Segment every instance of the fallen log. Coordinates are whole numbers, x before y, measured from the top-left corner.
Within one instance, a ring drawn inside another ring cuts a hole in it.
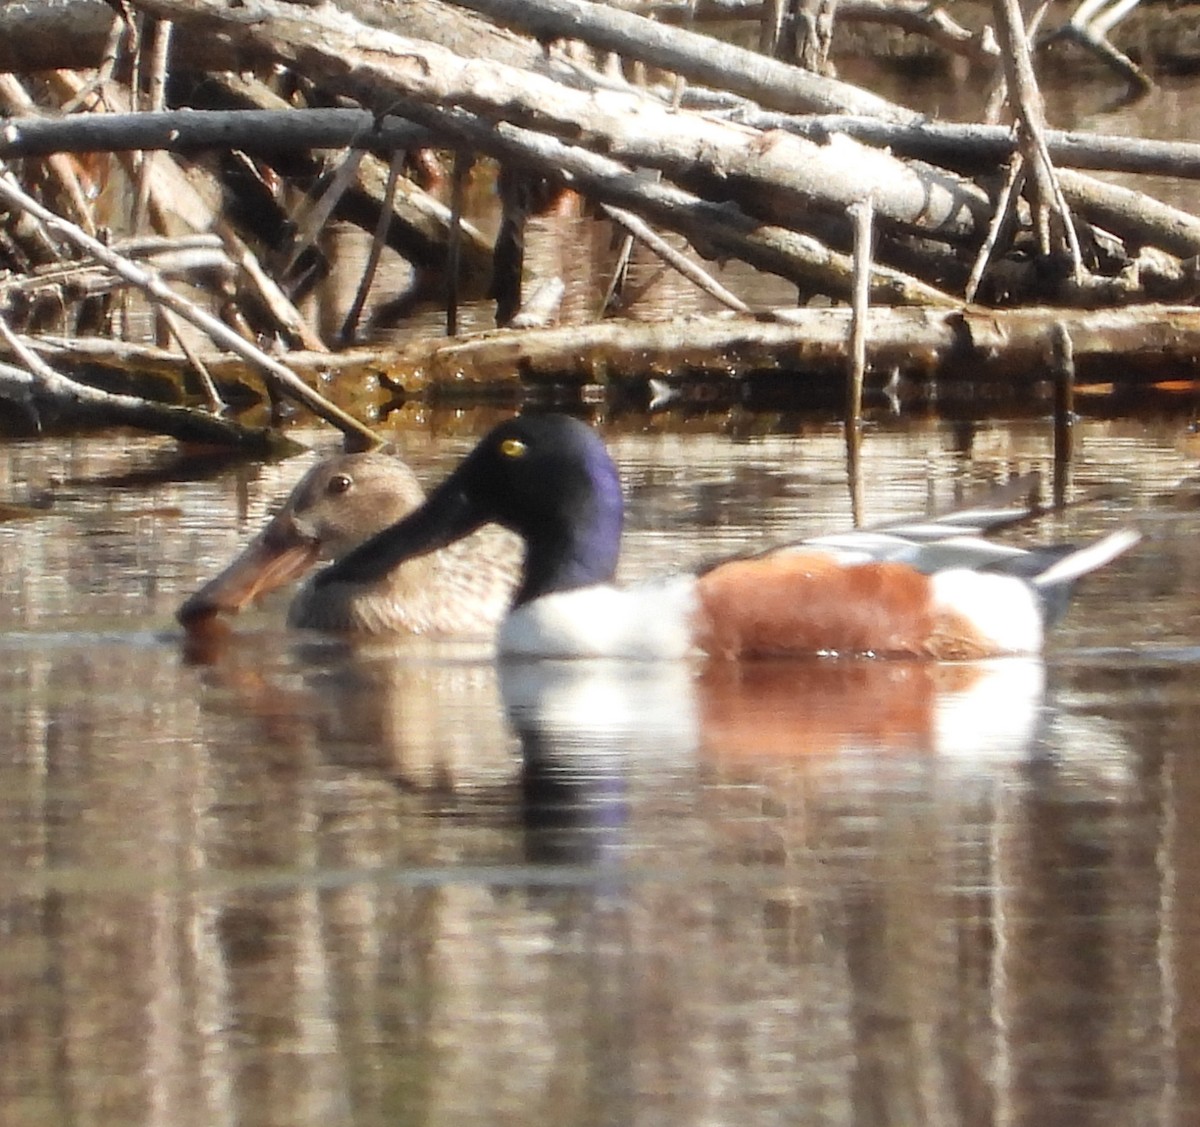
[[[750,110],[738,115],[742,121],[765,129],[778,128],[791,130],[817,142],[839,132],[873,146],[889,148],[896,154],[955,169],[965,174],[992,170],[1009,159],[1017,146],[1010,126],[932,121],[897,123],[864,116],[841,115],[788,115]],[[1200,142],[1170,141],[1080,131],[1047,129],[1045,135],[1048,151],[1057,165],[1085,171],[1103,171],[1193,179],[1200,178]]]
[[[690,81],[733,92],[768,108],[795,113],[820,112],[862,113],[888,121],[917,121],[921,115],[862,89],[695,32],[668,26],[637,14],[583,0],[451,0],[455,3],[544,41],[560,38],[581,38],[592,47],[673,72]]]
[[[300,377],[320,383],[324,395],[364,416],[376,414],[397,397],[415,400],[508,396],[515,402],[532,389],[643,386],[652,380],[699,379],[733,384],[755,374],[776,373],[798,387],[844,388],[851,313],[848,308],[775,309],[770,320],[731,314],[656,322],[610,322],[545,328],[499,329],[463,338],[420,337],[391,348],[355,347],[335,355],[290,352],[289,365]],[[1053,308],[989,309],[869,308],[864,314],[865,366],[869,385],[876,388],[899,380],[928,387],[1029,386],[1050,382],[1063,333],[1070,340],[1079,385],[1114,384],[1131,387],[1165,379],[1195,380],[1200,373],[1200,307],[1155,305],[1090,311]],[[184,374],[185,358],[158,349],[109,341],[51,338],[31,342],[60,369]],[[236,357],[209,352],[201,356],[220,382],[252,383],[253,367]]]
[[[114,10],[101,0],[35,0],[35,2],[10,3],[0,6],[0,70],[14,72],[63,68],[78,69],[94,66],[99,62],[115,18]]]
[[[0,5],[0,71],[19,73],[60,70],[82,70],[99,65],[117,16],[106,0],[17,0]],[[498,59],[515,66],[532,66],[543,54],[536,42],[510,33],[469,12],[452,8],[437,0],[407,0],[401,5],[382,0],[339,0],[340,5],[365,23],[435,42],[468,56]],[[172,45],[173,68],[199,72],[243,71],[247,59],[240,47],[221,36],[183,36]]]
[[[392,357],[390,379],[406,390],[420,391],[466,384],[596,384],[692,376],[737,379],[756,371],[792,372],[797,380],[844,382],[851,313],[848,308],[777,310],[773,322],[728,315],[651,323],[616,322],[520,331],[498,330],[467,339],[409,341]],[[1025,385],[1048,379],[1058,333],[1065,332],[1071,340],[1079,382],[1135,382],[1165,377],[1192,378],[1200,371],[1200,309],[1190,306],[1143,306],[1091,311],[1039,307],[1001,310],[960,309],[872,308],[865,313],[866,368],[877,383],[895,378],[953,383],[1004,381]]]
[[[32,371],[0,362],[0,399],[15,407],[7,413],[23,420],[25,429],[32,433],[128,428],[172,437],[187,444],[234,449],[259,456],[274,456],[294,452],[298,447],[274,428],[245,426],[237,421],[186,406],[165,404],[134,396],[110,393],[43,368]]]

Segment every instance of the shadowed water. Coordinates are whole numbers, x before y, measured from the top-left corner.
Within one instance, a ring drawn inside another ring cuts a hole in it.
[[[283,629],[280,601],[242,617],[222,645],[186,646],[170,620],[176,604],[249,537],[304,464],[233,468],[185,482],[166,442],[46,441],[10,446],[0,496],[18,506],[0,526],[0,1097],[4,1122],[203,1125],[458,1124],[1188,1124],[1200,1115],[1196,967],[1200,966],[1200,775],[1195,734],[1200,724],[1200,491],[1182,424],[1082,422],[1069,494],[1112,493],[1035,524],[1037,539],[1081,539],[1133,522],[1147,542],[1083,586],[1046,659],[949,666],[899,662],[772,661],[739,667],[495,664],[482,647],[401,640],[357,645]],[[610,432],[632,510],[624,574],[648,574],[790,535],[845,527],[850,509],[838,429],[762,417],[715,433]],[[864,516],[869,522],[943,503],[1015,473],[1051,467],[1048,425],[873,428],[864,446]],[[422,476],[432,480],[491,418],[441,418],[401,440]]]

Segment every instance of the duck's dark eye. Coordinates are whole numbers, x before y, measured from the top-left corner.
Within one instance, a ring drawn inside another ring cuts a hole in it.
[[[343,494],[349,491],[353,485],[353,479],[349,476],[345,474],[337,474],[330,478],[327,488],[328,493],[334,495]]]

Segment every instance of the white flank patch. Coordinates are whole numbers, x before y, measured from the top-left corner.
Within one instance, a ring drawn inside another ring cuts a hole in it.
[[[694,577],[684,576],[669,580],[621,587],[600,585],[544,596],[513,610],[502,623],[498,638],[499,653],[506,655],[551,658],[599,657],[638,660],[680,659],[695,652],[692,626],[696,602]]]
[[[1041,650],[1043,641],[1043,619],[1037,595],[1024,580],[1000,574],[978,572],[967,569],[953,569],[932,575],[932,596],[935,609],[950,612],[966,620],[997,654],[1035,654]]]

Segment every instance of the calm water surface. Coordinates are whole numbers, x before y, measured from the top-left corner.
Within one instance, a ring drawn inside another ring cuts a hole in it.
[[[359,646],[283,630],[279,602],[242,617],[227,644],[202,653],[184,644],[170,619],[175,605],[244,541],[303,469],[302,461],[194,473],[158,441],[48,441],[7,447],[0,498],[16,505],[0,528],[0,1121],[24,1124],[204,1125],[463,1124],[1189,1124],[1200,1119],[1200,552],[1200,486],[1182,423],[1082,423],[1070,494],[1111,487],[1112,495],[1039,522],[1045,539],[1090,536],[1132,521],[1148,541],[1083,587],[1046,660],[963,666],[857,662],[766,662],[740,669],[495,666],[480,647],[392,641]],[[693,426],[696,433],[611,432],[632,507],[626,575],[648,574],[770,539],[847,525],[851,513],[839,431],[792,418]],[[1017,472],[1050,467],[1047,426],[878,425],[867,435],[862,513],[868,521],[925,509]],[[490,418],[435,419],[401,440],[420,472],[434,477]]]

